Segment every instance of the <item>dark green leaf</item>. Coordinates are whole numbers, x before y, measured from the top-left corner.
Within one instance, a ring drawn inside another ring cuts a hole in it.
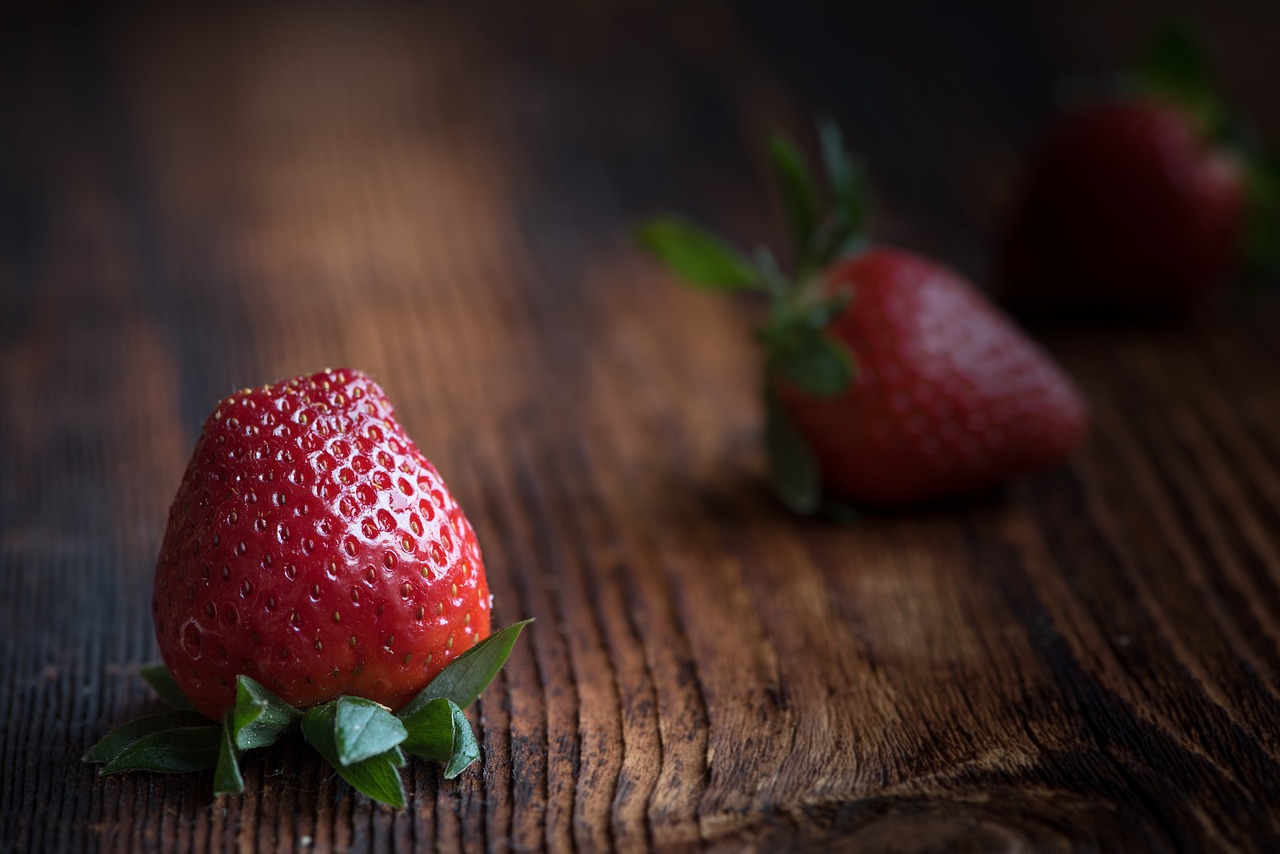
[[[804,317],[806,323],[811,330],[820,331],[826,328],[833,320],[847,309],[852,301],[853,296],[852,289],[832,298],[818,303],[808,310]]]
[[[766,395],[766,416],[765,439],[771,485],[779,500],[798,515],[811,515],[820,508],[822,500],[821,475],[816,456],[806,440],[797,430],[775,395]]]
[[[310,708],[305,712],[301,723],[301,727],[304,737],[324,755],[332,755],[336,761],[337,756],[336,737],[334,731],[337,704],[335,700],[321,705]]]
[[[832,261],[848,258],[866,251],[871,245],[870,238],[864,233],[854,233],[847,236],[835,246],[834,253],[831,257]]]
[[[405,803],[403,786],[398,770],[405,763],[400,747],[394,747],[387,751],[354,764],[344,766],[339,762],[336,734],[337,701],[309,709],[303,718],[301,726],[304,736],[353,788],[371,798],[397,808],[403,807]]]
[[[458,706],[451,704],[451,710],[454,727],[454,740],[451,754],[444,770],[445,779],[454,779],[479,758],[480,754],[478,745],[472,727],[462,711]]]
[[[202,726],[187,727],[156,732],[139,738],[121,752],[98,773],[102,775],[139,770],[167,773],[182,773],[213,768],[217,764],[223,727],[207,724]]]
[[[432,761],[447,762],[452,755],[455,738],[455,728],[453,710],[457,706],[446,698],[437,698],[424,704],[412,714],[402,718],[408,736],[401,746],[406,752]]]
[[[819,218],[819,196],[812,174],[801,152],[788,138],[776,133],[768,142],[770,159],[791,232],[796,257],[801,258],[808,252]]]
[[[213,791],[215,795],[242,793],[244,789],[244,781],[239,766],[239,752],[235,746],[233,732],[233,712],[229,710],[225,719],[221,734],[219,752],[214,772]]]
[[[338,698],[335,713],[335,739],[340,765],[349,766],[388,751],[405,740],[407,733],[403,723],[387,709],[373,701],[357,697],[346,696]]]
[[[426,704],[411,716],[405,719],[405,725],[410,735],[403,745],[405,751],[427,759],[444,763],[446,780],[454,778],[479,757],[479,748],[471,726],[462,709],[446,698],[439,698]]]
[[[108,763],[115,759],[127,748],[142,737],[163,731],[200,726],[209,724],[208,719],[194,711],[177,710],[165,712],[136,719],[112,731],[92,747],[81,759],[87,763]]]
[[[766,246],[758,246],[755,251],[756,266],[759,272],[764,289],[775,299],[782,300],[786,298],[791,288],[791,283],[780,270],[772,252]]]
[[[443,697],[451,700],[463,710],[472,703],[488,685],[506,661],[523,628],[533,620],[525,620],[507,627],[483,640],[465,652],[444,668],[426,688],[398,714],[402,719],[415,713],[432,700]]]
[[[1146,92],[1179,105],[1190,114],[1204,133],[1215,136],[1222,129],[1226,111],[1215,91],[1199,42],[1189,27],[1179,22],[1171,22],[1161,29],[1154,37],[1138,70],[1138,84]]]
[[[848,258],[864,251],[871,245],[867,235],[846,226],[842,217],[832,217],[825,220],[815,239],[815,246],[813,254],[815,269],[824,270],[840,260]]]
[[[828,255],[817,259],[822,264],[828,263],[843,254],[849,247],[850,240],[861,232],[869,205],[865,186],[858,171],[848,153],[838,126],[830,119],[822,119],[818,127],[820,144],[824,166],[830,183],[837,225],[830,234]]]
[[[702,288],[714,290],[740,290],[761,287],[760,275],[738,251],[720,239],[687,220],[677,217],[658,217],[650,220],[640,226],[635,235],[639,245],[689,283]]]
[[[284,733],[299,722],[303,714],[277,697],[256,681],[245,675],[240,675],[237,679],[236,703],[232,711],[231,730],[234,745],[242,751],[271,745]]]
[[[339,775],[354,788],[372,799],[389,805],[396,808],[403,808],[405,804],[405,795],[399,770],[404,764],[404,757],[399,748],[394,748],[386,752],[349,766],[335,766]]]
[[[853,365],[851,355],[846,347],[821,334],[808,334],[802,336],[784,351],[774,354],[773,368],[789,382],[812,394],[823,397],[832,397],[847,391],[853,379]]]
[[[1280,272],[1280,163],[1258,153],[1245,160],[1246,216],[1244,246],[1245,258],[1252,267],[1260,271],[1273,274]]]
[[[156,662],[143,666],[140,670],[141,676],[156,692],[165,703],[175,709],[184,710],[191,710],[195,708],[182,692],[163,663]]]

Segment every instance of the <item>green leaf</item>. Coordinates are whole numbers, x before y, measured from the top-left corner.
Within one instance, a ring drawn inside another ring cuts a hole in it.
[[[193,711],[176,710],[151,715],[136,719],[115,729],[98,742],[82,757],[82,761],[88,763],[108,763],[115,759],[127,748],[142,737],[156,733],[171,730],[206,725],[210,722],[202,715]]]
[[[454,739],[451,754],[444,770],[444,778],[453,780],[480,757],[479,747],[472,728],[460,707],[450,703],[454,729]]]
[[[1246,214],[1244,232],[1244,256],[1249,265],[1260,271],[1273,274],[1280,271],[1280,162],[1259,153],[1247,155],[1244,164],[1244,181],[1246,204]]]
[[[337,701],[309,709],[302,719],[301,726],[304,736],[352,787],[371,798],[397,808],[405,806],[404,790],[398,769],[404,766],[404,756],[398,746],[354,764],[344,765],[339,761],[336,731]]]
[[[651,219],[637,228],[636,237],[639,245],[667,267],[693,285],[706,289],[724,291],[751,289],[761,287],[761,276],[740,253],[722,240],[683,218],[670,216]]]
[[[820,331],[826,328],[833,320],[847,309],[851,303],[853,298],[852,290],[847,290],[832,298],[821,301],[812,306],[804,315],[804,321],[812,331]]]
[[[414,714],[433,699],[447,698],[463,709],[470,705],[483,691],[505,663],[523,628],[534,620],[528,619],[514,624],[492,634],[459,656],[442,670],[429,685],[399,712],[399,718],[403,719]]]
[[[755,250],[754,255],[763,286],[773,299],[780,301],[785,300],[792,287],[791,283],[781,271],[773,254],[767,247],[759,246]]]
[[[446,698],[437,698],[424,704],[412,714],[402,718],[408,736],[401,746],[405,752],[430,760],[444,763],[448,762],[453,752],[455,737],[455,724],[452,710],[458,706]]]
[[[816,456],[807,441],[798,431],[774,394],[768,392],[766,399],[765,445],[768,457],[770,481],[775,494],[783,504],[799,515],[812,515],[820,508],[822,501],[821,475]]]
[[[219,752],[214,772],[213,791],[215,796],[225,794],[238,794],[244,791],[244,781],[239,766],[239,753],[234,742],[233,727],[233,711],[229,710],[225,718],[221,733]]]
[[[826,253],[816,260],[824,265],[847,253],[855,245],[852,241],[860,235],[869,206],[865,185],[846,148],[839,128],[830,118],[819,121],[818,132],[824,166],[831,188],[835,224],[828,237]]]
[[[851,384],[854,374],[852,356],[847,348],[828,337],[820,334],[808,334],[802,336],[789,347],[774,354],[772,365],[777,374],[798,387],[812,394],[822,397],[834,397],[846,391]]]
[[[156,692],[165,703],[175,709],[184,710],[191,710],[195,708],[182,692],[163,663],[156,662],[143,666],[140,670],[141,676]]]
[[[867,235],[845,226],[843,218],[834,216],[825,220],[815,239],[814,257],[816,269],[824,270],[839,261],[865,251],[870,247],[871,243]]]
[[[404,720],[409,736],[402,746],[405,751],[423,758],[444,763],[446,767],[444,773],[446,779],[453,779],[479,757],[479,747],[470,724],[461,708],[446,698],[439,698],[430,702]]]
[[[1188,112],[1205,135],[1215,136],[1222,130],[1227,112],[1214,89],[1200,43],[1189,27],[1180,22],[1169,22],[1155,34],[1138,69],[1137,80],[1140,88],[1151,95],[1171,101]]]
[[[98,773],[102,775],[139,770],[166,773],[182,773],[213,768],[217,764],[223,727],[207,725],[171,729],[152,733],[136,740],[121,752]]]
[[[820,199],[812,174],[802,154],[792,141],[780,134],[774,134],[770,139],[768,145],[771,163],[791,232],[796,258],[800,259],[807,256],[819,218]]]
[[[404,766],[404,756],[398,747],[350,766],[335,765],[338,774],[349,784],[358,791],[372,799],[396,808],[403,808],[405,804],[405,796],[402,779],[398,769]]]
[[[241,674],[237,679],[236,701],[230,720],[230,730],[235,747],[242,751],[271,745],[281,736],[300,721],[302,713],[276,696],[250,677]]]
[[[335,738],[339,762],[345,766],[353,765],[394,748],[406,739],[407,733],[403,723],[387,709],[376,702],[359,697],[343,696],[336,701],[335,718]]]

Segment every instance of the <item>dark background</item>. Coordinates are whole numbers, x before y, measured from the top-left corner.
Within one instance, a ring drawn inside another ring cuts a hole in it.
[[[745,242],[779,242],[780,224],[767,217],[773,198],[762,158],[762,134],[777,127],[811,144],[813,117],[834,116],[870,170],[882,212],[874,226],[885,238],[938,255],[985,283],[989,255],[1037,132],[1057,108],[1114,88],[1120,75],[1136,63],[1152,34],[1171,19],[1188,23],[1200,39],[1224,100],[1271,144],[1280,133],[1273,85],[1280,73],[1273,47],[1280,14],[1270,2],[1227,3],[770,3],[680,4],[556,2],[542,3],[431,4],[432,18],[465,32],[471,59],[512,88],[498,101],[442,97],[439,110],[499,114],[539,174],[530,207],[551,196],[589,197],[592,187],[608,186],[622,210],[600,222],[601,228],[622,229],[637,215],[668,209],[687,210],[724,226]],[[48,169],[73,167],[75,146],[107,147],[124,161],[142,156],[113,79],[115,62],[133,38],[164,41],[168,21],[192,18],[159,11],[104,11],[95,7],[63,12],[10,11],[3,22],[3,230],[6,249],[19,257],[39,243]],[[200,18],[225,52],[166,57],[171,66],[198,73],[205,95],[240,97],[253,81],[237,80],[235,47],[254,41],[252,22],[234,12]],[[286,40],[309,18],[305,7],[278,4],[259,35]],[[708,197],[741,192],[739,222]],[[366,17],[393,16],[406,8],[384,5]],[[744,97],[755,102],[746,127],[739,102]],[[334,130],[319,119],[314,130],[320,137]]]

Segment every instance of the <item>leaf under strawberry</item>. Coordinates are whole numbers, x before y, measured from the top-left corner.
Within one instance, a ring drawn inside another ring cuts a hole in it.
[[[365,698],[342,696],[302,713],[244,674],[237,678],[237,700],[218,726],[189,708],[162,666],[147,665],[148,680],[163,700],[176,700],[176,709],[140,718],[112,731],[85,753],[83,762],[103,765],[100,776],[130,771],[177,773],[214,769],[213,789],[216,795],[239,793],[245,787],[239,764],[244,752],[272,745],[281,738],[299,731],[348,783],[367,796],[398,808],[406,801],[397,770],[405,765],[404,752],[443,764],[445,779],[453,779],[479,758],[479,748],[463,708],[480,695],[505,662],[523,628],[531,621],[527,620],[498,631],[450,663],[411,703],[397,713]],[[460,706],[452,697],[467,701]]]

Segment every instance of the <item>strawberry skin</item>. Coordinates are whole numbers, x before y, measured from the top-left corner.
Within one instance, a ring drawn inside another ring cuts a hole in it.
[[[855,355],[857,369],[854,383],[837,397],[821,398],[784,385],[778,391],[793,420],[812,446],[829,491],[860,505],[887,507],[920,504],[989,488],[1009,477],[1058,463],[1080,443],[1086,429],[1086,408],[1077,390],[1051,359],[965,281],[933,261],[898,250],[877,247],[829,269],[826,286],[833,292],[852,289],[853,301],[826,329]]]
[[[1195,303],[1225,282],[1240,251],[1244,218],[1244,191],[1241,165],[1231,150],[1207,142],[1186,114],[1170,104],[1137,100],[1093,105],[1065,115],[1048,132],[1030,172],[1025,191],[1015,211],[1005,248],[1002,289],[1009,302],[1033,308],[1104,308],[1130,313],[1182,308]]]
[[[309,707],[346,694],[372,699],[393,709],[403,706],[450,661],[490,633],[490,598],[476,535],[438,473],[395,420],[392,407],[378,385],[358,370],[330,370],[234,394],[219,403],[203,428],[171,509],[157,567],[152,607],[157,640],[168,671],[199,711],[216,720],[234,703],[236,675],[248,674],[294,706]]]

